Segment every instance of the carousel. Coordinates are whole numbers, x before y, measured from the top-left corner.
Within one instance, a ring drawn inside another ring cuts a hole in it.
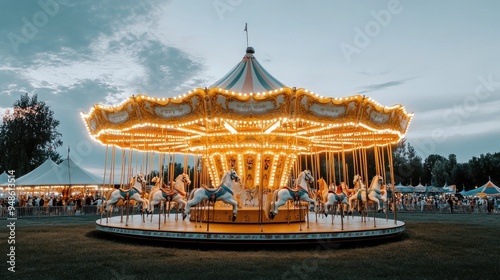
[[[406,112],[402,105],[385,107],[368,97],[360,95],[335,98],[322,96],[307,89],[286,86],[264,69],[254,56],[255,50],[249,46],[242,60],[222,78],[209,87],[197,88],[176,97],[152,97],[144,95],[133,96],[114,106],[95,105],[82,117],[91,137],[106,147],[106,165],[103,176],[113,181],[114,162],[119,155],[118,149],[122,150],[122,162],[133,162],[133,152],[139,158],[141,174],[131,174],[123,164],[120,174],[134,175],[133,181],[108,195],[105,216],[96,221],[97,229],[104,232],[132,237],[192,243],[257,244],[339,242],[394,238],[404,231],[406,225],[395,216],[389,217],[387,193],[391,191],[390,182],[393,182],[392,149],[405,135],[413,115]],[[143,175],[155,166],[163,175],[165,159],[175,165],[173,156],[184,155],[184,170],[175,174],[174,168],[168,168],[167,179]],[[112,206],[120,200],[136,200],[141,206],[143,214],[113,215]],[[146,182],[155,184],[148,193],[143,190]],[[172,203],[178,210],[169,210]]]

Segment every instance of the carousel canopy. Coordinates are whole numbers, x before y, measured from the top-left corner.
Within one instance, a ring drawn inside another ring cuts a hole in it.
[[[493,184],[490,179],[487,183],[480,187],[475,189],[464,192],[463,195],[468,196],[480,196],[478,197],[487,196],[500,196],[500,188],[494,184]]]
[[[406,112],[403,106],[399,105],[384,107],[368,97],[359,95],[332,98],[321,96],[307,89],[286,87],[272,76],[257,62],[252,53],[247,52],[242,61],[224,77],[208,88],[197,88],[174,98],[158,98],[142,95],[132,96],[120,104],[112,106],[96,105],[88,113],[82,115],[90,135],[100,143],[140,150],[186,154],[203,154],[214,151],[218,153],[239,152],[243,149],[250,152],[264,148],[274,153],[281,152],[296,154],[305,154],[371,147],[375,145],[383,146],[396,143],[404,137],[413,115]]]
[[[219,88],[233,92],[244,93],[250,94],[248,93],[266,92],[279,89],[286,86],[275,78],[264,69],[254,56],[254,50],[252,47],[248,47],[245,55],[240,63],[239,63],[229,72],[222,78],[209,87],[212,88]]]

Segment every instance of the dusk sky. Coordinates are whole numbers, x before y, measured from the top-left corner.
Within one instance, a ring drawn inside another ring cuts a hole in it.
[[[401,104],[414,115],[406,138],[424,160],[430,154],[456,154],[459,162],[466,162],[473,156],[500,151],[500,70],[499,1],[412,1],[408,0],[358,1],[258,1],[240,0],[153,1],[119,0],[99,1],[40,0],[36,1],[3,1],[0,13],[0,115],[25,93],[35,94],[49,105],[61,123],[59,127],[64,145],[58,151],[65,158],[69,144],[73,161],[98,174],[102,172],[105,159],[105,147],[91,139],[80,116],[80,112],[88,112],[94,104],[117,104],[133,94],[141,93],[155,97],[173,97],[199,87],[208,87],[234,67],[244,57],[246,46],[245,23],[248,23],[249,45],[255,48],[255,57],[273,76],[289,87],[305,88],[327,97],[341,97],[363,94],[386,106]]]

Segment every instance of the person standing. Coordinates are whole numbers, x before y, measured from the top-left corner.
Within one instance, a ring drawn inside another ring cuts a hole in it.
[[[448,200],[449,206],[450,204],[450,209],[451,213],[454,213],[453,206],[454,206],[454,202],[451,196],[450,196]]]

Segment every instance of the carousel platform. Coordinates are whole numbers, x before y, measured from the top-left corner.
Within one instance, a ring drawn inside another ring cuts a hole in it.
[[[198,245],[222,244],[227,245],[266,245],[307,244],[331,244],[360,243],[369,241],[388,241],[396,239],[405,229],[405,222],[392,219],[368,217],[365,221],[359,216],[341,218],[337,214],[332,221],[332,215],[325,217],[312,213],[308,213],[308,219],[301,222],[256,223],[197,222],[187,219],[183,221],[181,214],[171,214],[167,215],[161,214],[161,220],[157,214],[153,215],[152,222],[148,217],[144,223],[142,217],[138,215],[129,216],[128,222],[125,215],[122,222],[120,216],[115,216],[108,219],[104,218],[96,220],[97,230],[113,235],[124,236],[128,238],[155,241],[164,241],[170,244],[175,243]],[[286,214],[287,211],[282,211],[278,214]]]

